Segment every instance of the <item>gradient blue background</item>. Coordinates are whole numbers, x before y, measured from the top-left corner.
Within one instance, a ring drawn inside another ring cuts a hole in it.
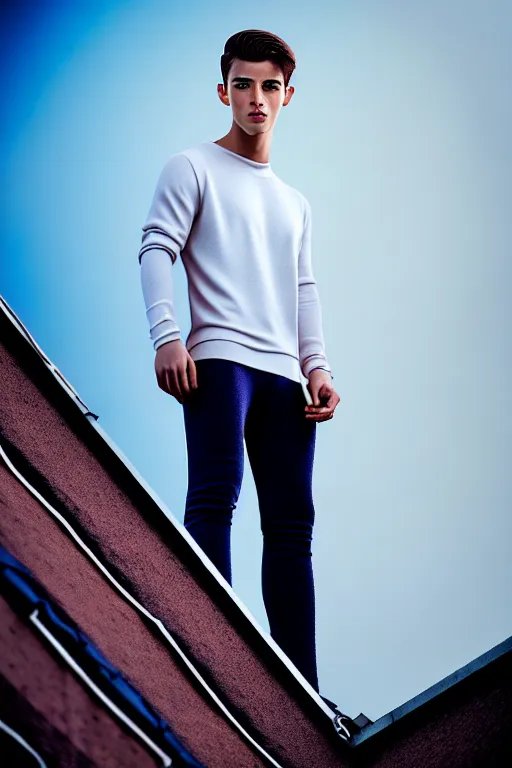
[[[313,210],[313,263],[322,302],[326,347],[341,400],[333,421],[319,425],[314,481],[317,522],[314,551],[317,603],[317,639],[321,690],[353,717],[362,711],[374,720],[511,635],[511,440],[512,434],[510,201],[512,197],[511,103],[510,92],[512,12],[510,2],[361,0],[335,3],[322,0],[302,9],[290,0],[241,5],[233,2],[30,2],[4,15],[2,23],[2,124],[1,293],[135,465],[181,522],[188,478],[181,406],[157,387],[137,261],[140,238],[158,174],[170,154],[204,140],[221,138],[231,126],[231,111],[218,100],[219,60],[226,38],[244,28],[265,28],[285,38],[297,55],[294,97],[278,118],[270,160],[275,173],[307,195]],[[261,537],[253,478],[248,463],[233,528],[234,589],[266,630],[260,584]],[[191,328],[185,274],[181,260],[175,266],[175,305],[184,339]]]

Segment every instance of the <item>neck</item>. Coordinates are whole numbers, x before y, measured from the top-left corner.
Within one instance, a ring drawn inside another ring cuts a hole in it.
[[[270,147],[272,139],[272,132],[268,132],[251,136],[241,130],[234,120],[230,131],[222,138],[214,142],[220,146],[256,162],[265,163],[269,163]]]

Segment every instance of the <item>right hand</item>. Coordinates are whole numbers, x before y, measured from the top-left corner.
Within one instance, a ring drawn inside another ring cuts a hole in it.
[[[192,390],[197,389],[197,375],[195,363],[180,338],[161,345],[156,351],[155,364],[155,369],[158,385],[162,390],[175,397],[182,405],[185,397],[190,394]]]

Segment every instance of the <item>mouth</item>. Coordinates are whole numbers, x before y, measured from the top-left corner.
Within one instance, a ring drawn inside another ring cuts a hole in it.
[[[255,112],[249,113],[249,117],[266,117],[266,115],[260,111]]]

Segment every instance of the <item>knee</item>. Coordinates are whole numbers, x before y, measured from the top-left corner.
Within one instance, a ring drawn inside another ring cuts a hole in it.
[[[267,551],[278,551],[282,554],[291,556],[296,555],[307,556],[311,556],[312,550],[313,522],[299,521],[288,522],[280,521],[270,521],[262,524],[262,530],[264,545]]]
[[[204,482],[199,485],[188,489],[187,494],[186,509],[187,513],[197,510],[210,510],[213,516],[223,514],[229,516],[231,515],[237,504],[240,491],[240,487],[237,483],[221,482]]]

